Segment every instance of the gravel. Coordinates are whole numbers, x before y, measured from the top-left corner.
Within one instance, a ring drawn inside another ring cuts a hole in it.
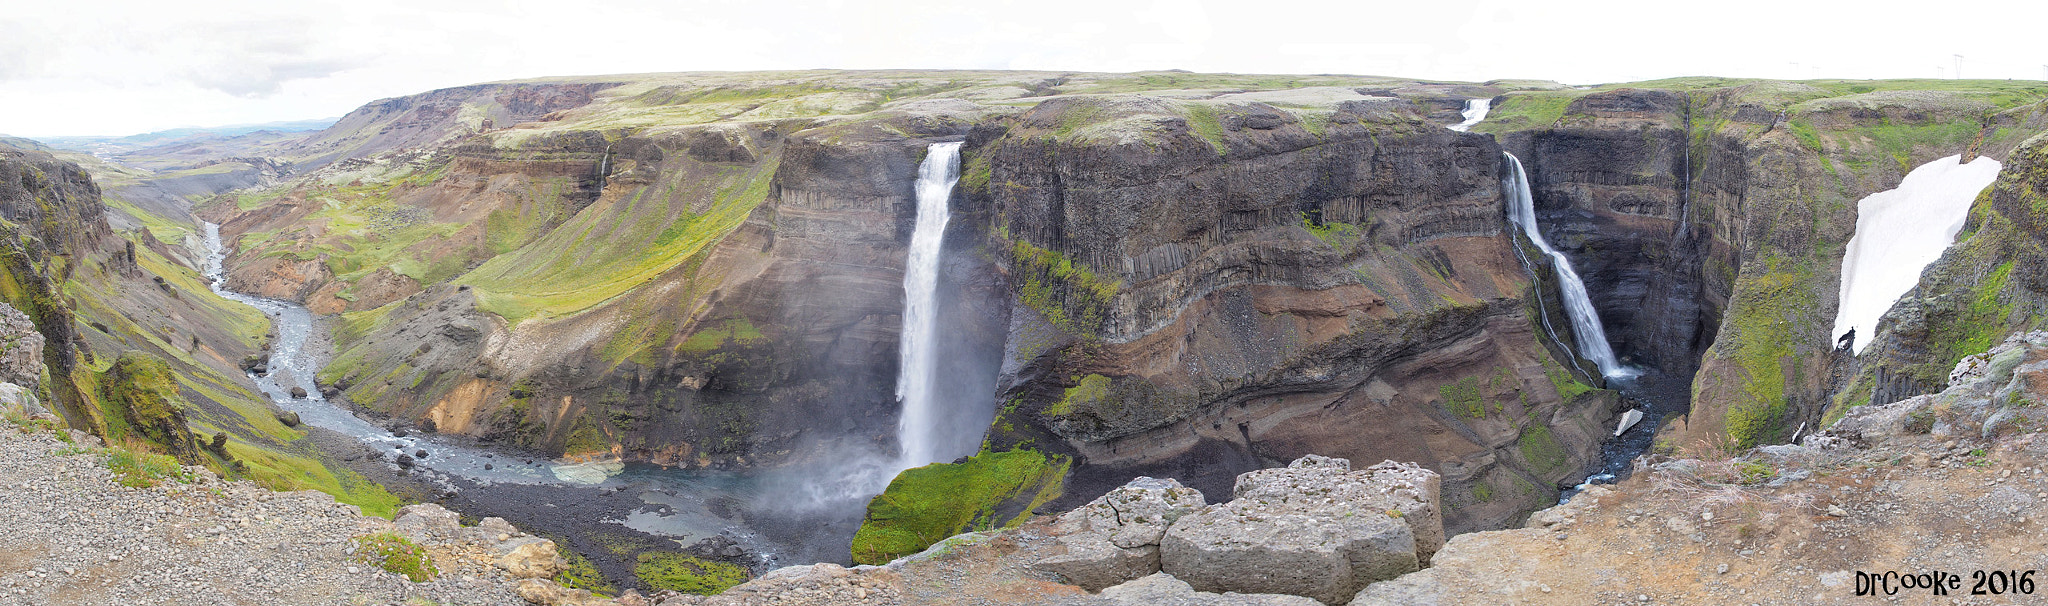
[[[513,592],[517,582],[485,561],[451,545],[428,545],[443,576],[422,584],[353,560],[349,553],[351,537],[394,529],[390,521],[362,515],[357,507],[338,503],[329,495],[311,491],[277,493],[245,481],[225,482],[196,467],[198,479],[188,485],[169,480],[153,488],[128,488],[116,484],[94,437],[72,431],[74,446],[47,431],[26,432],[0,425],[0,514],[6,517],[0,536],[0,606],[63,604],[95,605],[170,604],[355,605],[517,605],[527,603]]]

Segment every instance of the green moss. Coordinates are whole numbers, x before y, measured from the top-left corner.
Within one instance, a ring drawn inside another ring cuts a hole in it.
[[[1112,382],[1109,377],[1098,374],[1091,374],[1086,376],[1076,385],[1065,390],[1061,399],[1045,408],[1043,414],[1056,417],[1070,415],[1078,408],[1094,410],[1109,394]]]
[[[564,442],[562,454],[584,454],[608,451],[610,442],[599,427],[597,422],[585,415],[577,418]]]
[[[959,186],[970,192],[986,192],[992,176],[992,163],[986,152],[969,159],[958,182]]]
[[[1357,226],[1349,223],[1335,222],[1324,222],[1314,218],[1308,213],[1301,213],[1303,228],[1330,247],[1341,250],[1347,248],[1359,238],[1361,231]]]
[[[567,564],[551,579],[565,588],[586,590],[605,596],[615,595],[619,592],[595,566],[590,559],[563,546],[567,542],[557,540],[556,545],[557,552]]]
[[[1480,383],[1477,377],[1468,376],[1453,383],[1440,386],[1439,391],[1444,406],[1449,412],[1465,418],[1484,418],[1486,413],[1486,404],[1480,388]]]
[[[706,560],[686,555],[670,553],[643,553],[638,556],[639,562],[634,570],[636,576],[649,587],[656,590],[668,590],[697,595],[715,595],[748,580],[748,570],[738,565],[725,562]]]
[[[1745,449],[1753,447],[1768,439],[1772,439],[1783,430],[1783,422],[1786,412],[1786,404],[1782,401],[1775,402],[1750,402],[1730,407],[1724,415],[1727,434],[1735,447]]]
[[[1034,509],[1060,496],[1070,462],[1065,457],[1023,449],[1002,452],[983,452],[957,464],[937,463],[901,472],[883,493],[870,501],[865,518],[852,543],[853,561],[862,564],[880,564],[914,553],[955,534],[1007,527],[1023,522]]]
[[[426,549],[403,536],[392,532],[383,532],[351,538],[350,545],[354,552],[353,560],[404,576],[414,582],[427,582],[439,576],[440,572]]]
[[[1530,466],[1532,471],[1542,474],[1563,470],[1570,462],[1565,450],[1556,440],[1548,426],[1539,423],[1535,423],[1524,428],[1518,440],[1518,447],[1524,459]]]
[[[1012,247],[1013,279],[1019,279],[1018,294],[1024,304],[1039,312],[1046,320],[1071,333],[1090,336],[1099,331],[1121,286],[1121,282],[1102,277],[1083,265],[1075,263],[1059,252],[1038,247],[1028,242],[1018,241]]]
[[[1579,396],[1595,389],[1578,381],[1571,372],[1547,357],[1543,361],[1546,376],[1555,388],[1562,401],[1567,402],[1573,401]]]
[[[718,350],[730,344],[744,345],[754,343],[765,337],[747,318],[736,318],[703,328],[694,333],[678,347],[678,351],[688,353],[703,353]]]
[[[1493,489],[1491,485],[1482,480],[1475,482],[1472,488],[1472,494],[1475,500],[1479,502],[1491,502],[1493,495]]]

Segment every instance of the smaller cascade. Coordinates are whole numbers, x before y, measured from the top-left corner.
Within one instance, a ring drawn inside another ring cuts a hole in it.
[[[1857,355],[1875,339],[1877,323],[1896,301],[1918,284],[1922,269],[1940,258],[1962,229],[1975,198],[1996,179],[2002,164],[1982,155],[1965,165],[1957,154],[1926,163],[1907,174],[1897,188],[1872,194],[1859,201],[1856,230],[1847,245],[1842,264],[1838,314],[1832,334],[1838,342],[1846,340]]]
[[[1603,327],[1582,280],[1572,267],[1568,257],[1551,247],[1538,228],[1530,185],[1524,169],[1518,158],[1512,154],[1503,152],[1512,169],[1502,189],[1509,198],[1510,219],[1523,230],[1528,239],[1551,259],[1553,268],[1558,276],[1560,294],[1573,327],[1578,354],[1594,362],[1603,375],[1610,378],[1629,378],[1639,375],[1639,371],[1621,365],[1606,338]]]
[[[1468,100],[1462,114],[1465,120],[1461,123],[1449,126],[1452,131],[1465,132],[1485,119],[1490,107],[1490,99],[1481,98]]]

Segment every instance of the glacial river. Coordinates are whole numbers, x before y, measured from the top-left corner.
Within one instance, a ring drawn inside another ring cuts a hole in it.
[[[203,271],[217,294],[260,310],[273,320],[275,333],[266,374],[247,373],[253,383],[281,409],[297,413],[304,423],[351,436],[383,455],[384,464],[399,472],[397,457],[402,454],[416,459],[407,474],[438,487],[445,494],[484,491],[501,484],[542,485],[609,495],[624,492],[635,495],[641,505],[620,519],[578,520],[562,529],[595,523],[612,523],[687,545],[715,535],[727,536],[760,558],[762,567],[845,559],[844,549],[866,501],[836,503],[815,512],[763,506],[774,480],[741,473],[674,469],[612,462],[569,464],[538,458],[529,453],[502,452],[466,445],[432,433],[399,435],[324,397],[314,379],[327,352],[311,350],[309,337],[319,324],[309,309],[294,303],[226,290],[223,266],[227,253],[216,224],[204,224],[204,242],[209,251]],[[765,523],[788,528],[794,519],[811,528],[832,527],[836,536],[821,538],[794,532],[778,532],[781,540],[767,538],[753,527]],[[462,499],[491,510],[491,499],[487,497]],[[292,387],[303,389],[306,397],[293,397]],[[480,511],[476,515],[498,515],[492,511]]]

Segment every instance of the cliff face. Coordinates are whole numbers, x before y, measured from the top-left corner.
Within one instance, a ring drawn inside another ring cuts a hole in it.
[[[1998,180],[1977,200],[1957,244],[1923,273],[1919,285],[1886,314],[1857,374],[1840,399],[1842,407],[1864,403],[1883,404],[1934,391],[1949,384],[1949,371],[1960,358],[1983,350],[2014,332],[2040,328],[2048,304],[2048,241],[2048,215],[2041,200],[2048,199],[2048,138],[2036,135],[2008,154]],[[2037,104],[2027,116],[2040,121],[2042,107]]]
[[[1515,256],[1500,198],[1501,155],[1488,136],[1455,133],[1425,120],[1419,107],[1398,99],[1346,102],[1324,110],[1289,110],[1256,102],[1135,97],[1052,100],[970,136],[966,206],[990,212],[994,229],[982,248],[1003,262],[1017,300],[999,388],[1005,410],[992,437],[996,445],[1030,442],[1075,454],[1081,462],[1069,499],[1086,499],[1134,475],[1169,475],[1216,495],[1239,473],[1314,452],[1354,458],[1416,460],[1444,474],[1448,526],[1459,529],[1501,524],[1554,495],[1553,485],[1586,469],[1614,402],[1604,391],[1589,396],[1543,345],[1524,301],[1530,285]]]
[[[1079,500],[1121,483],[1128,469],[1169,469],[1214,483],[1311,452],[1422,460],[1446,472],[1452,525],[1498,525],[1543,502],[1586,467],[1614,403],[1611,394],[1587,391],[1546,348],[1524,303],[1529,287],[1499,206],[1500,151],[1487,137],[1444,130],[1463,94],[1498,94],[1499,87],[1356,83],[1275,91],[1059,96],[1172,85],[1184,77],[956,73],[943,80],[915,74],[794,75],[721,84],[632,84],[595,92],[589,104],[440,145],[336,163],[283,186],[205,208],[238,243],[229,285],[338,312],[336,359],[320,376],[357,403],[438,429],[549,450],[696,466],[754,466],[892,448],[903,255],[915,217],[914,175],[931,141],[968,138],[941,277],[941,401],[965,403],[952,418],[959,451],[970,452],[997,409],[995,448],[1025,443],[1080,457]],[[986,102],[1050,93],[1028,110]]]
[[[1681,381],[1692,374],[1691,413],[1671,419],[1659,442],[1674,448],[1742,447],[1785,440],[1801,426],[1816,427],[1831,404],[1869,398],[1869,381],[1844,389],[1859,370],[1855,359],[1834,354],[1829,332],[1836,309],[1843,249],[1854,230],[1857,200],[1893,186],[1913,167],[1949,154],[2001,154],[2041,127],[2024,106],[2041,93],[2014,84],[2008,98],[1966,86],[1950,91],[1914,90],[1916,83],[1832,82],[1797,83],[1690,79],[1590,92],[1516,93],[1501,99],[1499,117],[1483,124],[1526,160],[1545,229],[1581,270],[1618,352],[1631,363],[1653,367]]]

